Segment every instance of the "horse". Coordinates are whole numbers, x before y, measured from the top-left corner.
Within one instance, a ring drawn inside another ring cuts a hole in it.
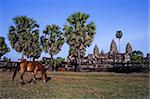
[[[47,79],[46,71],[43,66],[42,66],[40,62],[36,61],[30,62],[32,61],[21,60],[19,64],[19,66],[15,67],[15,69],[13,75],[12,81],[14,81],[15,77],[17,73],[17,71],[19,71],[20,69],[21,73],[20,77],[21,79],[21,85],[25,84],[23,78],[23,74],[24,76],[25,71],[30,72],[34,73],[33,74],[33,81],[35,83],[37,71],[40,71],[42,78],[44,83],[46,83],[46,77]],[[31,82],[32,80],[32,79],[30,80]]]

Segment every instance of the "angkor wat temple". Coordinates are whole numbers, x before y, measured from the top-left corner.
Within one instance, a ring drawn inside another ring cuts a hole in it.
[[[102,71],[102,69],[105,69],[109,67],[113,67],[116,63],[117,65],[121,64],[121,66],[130,65],[134,65],[132,64],[131,63],[132,47],[130,43],[127,43],[125,50],[125,52],[124,53],[120,53],[117,48],[117,46],[114,40],[115,39],[113,39],[110,45],[110,49],[108,53],[104,53],[104,51],[100,51],[97,45],[96,44],[93,50],[93,53],[92,54],[88,54],[86,58],[85,56],[84,59],[82,61],[82,69],[94,69],[94,71]],[[74,64],[70,64],[74,59],[69,57],[67,60],[67,63],[66,68],[69,70],[71,70],[75,68]],[[150,55],[148,54],[147,53],[147,57],[144,58],[144,62],[145,61],[149,63]],[[149,64],[148,65],[149,67]]]
[[[131,47],[130,43],[127,43],[125,51],[125,53],[119,53],[117,47],[117,46],[114,40],[112,40],[110,47],[110,49],[108,53],[104,53],[103,51],[100,51],[97,45],[94,47],[93,54],[88,54],[88,55],[87,57],[90,63],[98,64],[111,63],[109,64],[116,62],[114,63],[119,63],[121,62],[126,63],[130,61],[131,59],[132,49],[132,45]]]

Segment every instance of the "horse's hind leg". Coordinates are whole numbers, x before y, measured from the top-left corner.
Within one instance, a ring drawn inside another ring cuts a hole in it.
[[[21,72],[21,85],[25,84],[23,78],[23,76],[25,72]]]

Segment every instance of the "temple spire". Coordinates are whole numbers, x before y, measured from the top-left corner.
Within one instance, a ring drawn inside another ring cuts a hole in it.
[[[95,45],[93,53],[95,54],[99,54],[99,49],[97,45]]]
[[[132,47],[129,42],[128,44],[127,42],[126,49],[126,53],[132,54]]]
[[[118,53],[117,46],[114,40],[115,39],[113,39],[110,46],[110,53]]]

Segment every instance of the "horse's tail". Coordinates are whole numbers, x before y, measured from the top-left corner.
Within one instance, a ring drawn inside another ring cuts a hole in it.
[[[12,81],[14,81],[15,77],[17,73],[17,70],[18,72],[20,67],[18,62],[16,67],[15,65],[15,69],[13,75]]]

